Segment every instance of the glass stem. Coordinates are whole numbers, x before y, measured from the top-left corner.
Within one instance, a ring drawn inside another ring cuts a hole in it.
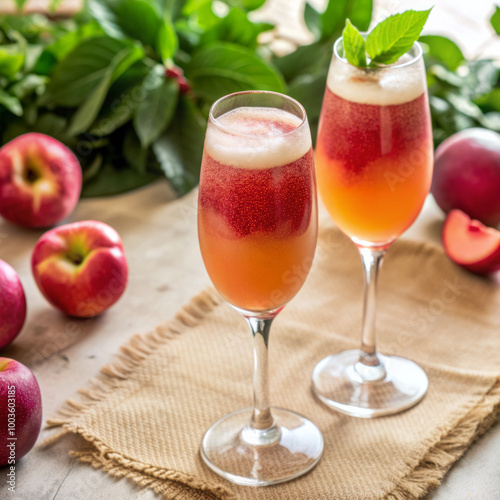
[[[268,349],[268,344],[271,325],[274,318],[246,317],[254,338],[254,374],[253,378],[254,386],[254,408],[250,423],[243,431],[242,437],[246,441],[255,445],[266,445],[279,440],[281,433],[279,427],[276,425],[270,409],[269,392]]]
[[[366,382],[374,382],[385,378],[386,374],[385,368],[381,360],[376,351],[376,298],[378,273],[382,263],[385,254],[385,250],[375,250],[360,246],[359,251],[362,259],[365,279],[363,319],[362,328],[362,340],[361,353],[359,361],[355,367],[357,374]]]

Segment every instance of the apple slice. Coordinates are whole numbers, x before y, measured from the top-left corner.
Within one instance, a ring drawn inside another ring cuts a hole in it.
[[[460,210],[456,209],[450,211],[446,219],[442,232],[442,240],[446,254],[452,261],[473,272],[483,274],[488,274],[500,269],[500,231],[487,227],[477,220],[472,219],[466,214]]]

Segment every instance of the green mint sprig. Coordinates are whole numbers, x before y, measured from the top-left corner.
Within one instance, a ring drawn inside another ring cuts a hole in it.
[[[343,38],[344,54],[348,62],[357,67],[368,67],[367,55],[369,59],[369,66],[375,66],[381,64],[387,65],[395,62],[413,46],[414,42],[418,39],[432,9],[424,11],[418,11],[410,10],[390,16],[375,26],[365,39],[354,25],[347,18],[345,27],[342,34]]]

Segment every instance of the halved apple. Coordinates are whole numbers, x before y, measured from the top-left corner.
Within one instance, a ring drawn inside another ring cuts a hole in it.
[[[474,273],[487,274],[500,270],[500,231],[486,226],[477,220],[472,219],[466,214],[460,210],[456,209],[449,212],[442,231],[442,241],[446,253],[451,260]]]

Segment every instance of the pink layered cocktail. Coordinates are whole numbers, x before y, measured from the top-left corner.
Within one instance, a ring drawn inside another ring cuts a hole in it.
[[[421,64],[401,68],[396,74],[391,67],[374,71],[355,68],[340,61],[333,60],[323,104],[316,150],[319,189],[323,200],[334,221],[350,236],[358,241],[380,245],[391,242],[409,227],[418,215],[429,189],[432,175],[432,136],[427,95]]]
[[[217,124],[210,124],[207,133],[201,173],[199,203],[199,240],[206,268],[216,288],[229,303],[245,310],[260,311],[276,309],[286,304],[300,289],[310,269],[317,239],[316,212],[313,153],[308,129],[292,134],[302,122],[295,115],[279,109],[242,107],[218,117]]]

